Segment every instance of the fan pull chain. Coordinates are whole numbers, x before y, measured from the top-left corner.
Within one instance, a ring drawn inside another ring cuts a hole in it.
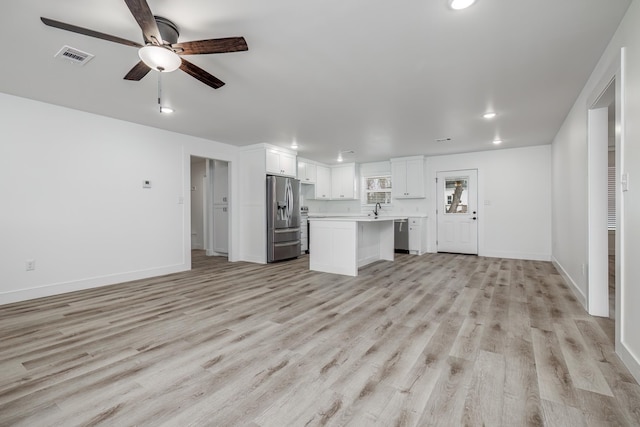
[[[157,99],[159,110],[162,114],[161,92],[161,86],[162,72],[158,72],[158,88],[157,93],[158,91]]]
[[[160,113],[172,113],[173,111],[174,110],[168,107],[163,107],[162,102],[162,71],[161,71],[159,72],[158,73],[158,91],[157,100]]]

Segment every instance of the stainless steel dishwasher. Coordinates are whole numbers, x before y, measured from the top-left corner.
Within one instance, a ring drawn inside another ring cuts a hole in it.
[[[394,248],[396,253],[409,253],[409,228],[407,219],[398,219],[394,221]]]

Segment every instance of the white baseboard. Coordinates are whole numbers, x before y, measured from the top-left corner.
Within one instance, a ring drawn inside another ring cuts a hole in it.
[[[493,251],[489,251],[483,250],[479,252],[479,256],[498,258],[513,259],[529,260],[538,261],[550,261],[551,259],[550,254],[526,253],[509,252]]]
[[[558,261],[553,256],[551,261],[554,266],[558,271],[565,282],[572,291],[584,309],[588,312],[587,301],[586,295],[582,291]]]
[[[616,344],[616,353],[621,359],[624,364],[629,370],[633,377],[640,383],[640,359],[633,354],[625,344],[624,342]]]
[[[77,291],[105,286],[153,277],[190,270],[190,265],[182,264],[174,265],[150,269],[104,276],[89,278],[68,282],[49,284],[32,288],[11,291],[0,293],[0,305],[8,304],[23,301]]]

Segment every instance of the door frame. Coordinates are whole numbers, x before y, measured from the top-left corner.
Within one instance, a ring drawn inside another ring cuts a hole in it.
[[[440,174],[455,175],[471,172],[475,172],[475,213],[469,215],[474,215],[475,227],[475,252],[467,254],[472,255],[478,255],[479,253],[480,241],[479,243],[480,228],[479,224],[480,220],[479,209],[479,170],[476,168],[465,168],[467,169],[444,170],[435,172],[436,176],[435,185],[436,185],[435,192],[436,214],[435,226],[436,236],[436,244],[435,251],[439,253],[440,239],[439,233],[440,227],[440,221],[443,217],[443,213],[440,212],[445,200],[440,200],[440,184],[438,181]],[[444,197],[444,191],[442,195]]]
[[[626,362],[630,359],[634,360],[632,364],[637,363],[623,344],[626,330],[624,322],[625,316],[625,309],[623,295],[627,281],[625,275],[625,262],[626,258],[624,241],[625,219],[623,214],[624,210],[624,203],[620,180],[621,174],[625,172],[623,151],[625,147],[624,129],[625,125],[624,95],[623,90],[625,86],[625,60],[626,48],[622,47],[617,55],[612,59],[607,70],[587,100],[587,112],[590,116],[591,110],[598,107],[597,102],[605,91],[613,84],[615,85],[615,154],[616,176],[616,226],[615,249],[615,345],[616,353]],[[591,291],[604,295],[603,289],[597,290],[598,282],[591,282],[591,277],[587,275],[587,293],[586,297],[587,305],[587,311],[592,314],[589,301],[596,297]],[[587,252],[587,262],[591,261],[590,253],[596,253],[597,239],[592,239],[591,230],[591,212],[589,212],[587,222],[588,231]],[[592,173],[591,162],[587,163],[587,177],[589,188],[592,179],[596,179],[596,174]],[[606,199],[599,199],[601,203],[608,203]],[[592,143],[590,133],[588,139],[588,144]],[[591,270],[593,266],[587,265],[587,271]],[[608,301],[608,276],[607,278],[607,303]],[[590,202],[587,209],[591,209]],[[595,262],[603,262],[601,259]],[[592,146],[588,145],[589,151]]]

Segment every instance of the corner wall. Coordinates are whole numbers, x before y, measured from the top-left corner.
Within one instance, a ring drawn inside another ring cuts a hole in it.
[[[442,171],[470,169],[478,169],[478,254],[482,256],[538,260],[550,260],[551,252],[551,202],[550,145],[539,146],[430,157],[427,158],[427,196],[430,206],[428,217],[428,252],[436,252],[437,227],[435,210],[437,201],[435,180],[437,172]]]
[[[3,94],[0,95],[0,183],[3,198],[0,213],[0,305],[12,302],[165,274],[190,269],[190,155],[233,161],[236,147]],[[25,260],[35,260],[35,271],[25,271]],[[150,180],[152,188],[142,187],[142,180]]]
[[[636,379],[640,382],[640,335],[637,331],[637,326],[640,322],[640,312],[635,307],[640,298],[640,263],[636,262],[640,250],[640,186],[638,182],[640,166],[640,50],[640,1],[634,0],[628,10],[620,25],[552,143],[553,205],[552,221],[553,237],[552,252],[554,261],[564,273],[567,279],[580,293],[587,294],[588,286],[583,267],[587,268],[588,257],[587,164],[587,115],[595,96],[606,88],[605,84],[617,74],[621,57],[625,57],[625,64],[617,77],[624,77],[620,92],[621,102],[619,112],[623,119],[617,138],[616,154],[619,160],[618,183],[621,173],[629,173],[631,186],[627,192],[620,193],[616,250],[616,296],[618,300],[616,311],[616,350]],[[625,54],[621,55],[621,48],[625,48]]]

